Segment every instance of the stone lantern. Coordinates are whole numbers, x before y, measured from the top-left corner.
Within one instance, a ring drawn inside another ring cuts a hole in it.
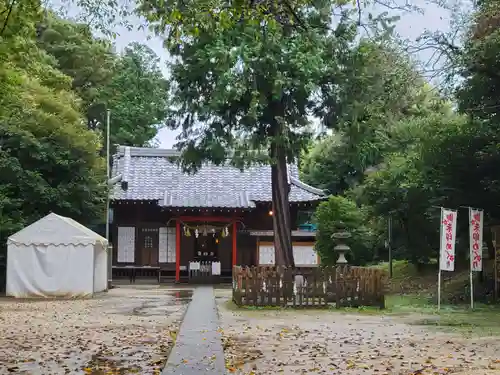
[[[339,265],[343,265],[349,263],[345,257],[346,253],[350,251],[350,247],[346,244],[345,245],[345,240],[351,237],[351,233],[346,230],[344,225],[341,221],[337,227],[337,231],[333,233],[331,237],[336,240],[337,243],[333,250],[338,253],[338,258],[336,263]]]

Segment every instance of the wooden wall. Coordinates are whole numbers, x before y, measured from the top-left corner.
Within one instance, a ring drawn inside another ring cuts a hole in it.
[[[113,213],[113,221],[110,234],[113,250],[113,265],[127,265],[127,263],[117,263],[118,226],[128,226],[136,228],[135,241],[135,265],[138,261],[140,232],[141,228],[159,228],[167,226],[175,228],[176,220],[170,220],[180,216],[213,216],[236,217],[241,219],[242,225],[238,223],[238,230],[245,229],[250,230],[273,230],[272,218],[269,214],[271,204],[261,204],[251,211],[244,212],[235,210],[176,210],[163,210],[154,202],[135,202],[129,201],[129,203],[112,203]],[[258,238],[239,231],[237,241],[237,265],[257,265],[257,258]],[[232,225],[229,229],[230,236],[220,239],[218,251],[222,269],[232,269]],[[194,234],[190,237],[186,237],[181,230],[181,266],[187,266],[194,255]],[[296,222],[300,207],[295,206],[291,207],[292,222]],[[176,264],[159,264],[163,267],[172,268]],[[194,227],[197,223],[188,223]]]

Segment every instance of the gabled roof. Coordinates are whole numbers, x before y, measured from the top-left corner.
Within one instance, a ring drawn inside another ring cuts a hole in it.
[[[250,208],[255,207],[255,202],[272,202],[271,185],[271,169],[269,165],[259,166],[253,166],[243,171],[229,165],[216,165],[207,163],[195,174],[183,173],[173,159],[180,154],[174,150],[129,147],[119,146],[118,151],[114,156],[111,182],[113,183],[111,200],[157,200],[159,205],[166,207],[177,207]],[[298,180],[298,169],[296,165],[289,165],[289,180],[291,187],[290,202],[306,202],[317,201],[325,198],[325,193]]]
[[[19,231],[8,238],[7,243],[29,245],[84,245],[100,243],[105,247],[108,241],[101,236],[81,224],[70,218],[61,216],[54,213],[51,213]]]

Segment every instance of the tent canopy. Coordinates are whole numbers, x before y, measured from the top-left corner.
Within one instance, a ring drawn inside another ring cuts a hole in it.
[[[107,289],[107,269],[108,260],[106,239],[70,218],[51,213],[8,238],[7,243],[7,266],[6,289],[7,295],[20,298],[39,297],[77,297],[90,296],[94,293],[103,291]]]
[[[107,240],[103,237],[70,218],[61,216],[54,213],[51,213],[43,218],[35,222],[9,237],[7,241],[8,244],[27,245],[43,245],[47,246],[52,245],[91,245],[99,244],[105,248],[107,245]]]

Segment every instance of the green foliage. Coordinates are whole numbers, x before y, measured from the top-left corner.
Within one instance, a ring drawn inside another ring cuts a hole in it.
[[[319,113],[336,132],[318,142],[303,160],[301,171],[305,181],[312,185],[321,187],[334,194],[341,194],[363,180],[367,169],[375,167],[382,162],[384,155],[391,151],[400,149],[394,138],[395,134],[399,132],[400,120],[404,118],[424,116],[432,112],[445,113],[451,112],[450,106],[439,97],[417,72],[408,55],[399,48],[387,42],[361,40],[352,52],[351,63],[336,78],[338,84],[333,91],[330,85],[323,89],[325,96]]]
[[[147,146],[157,134],[159,129],[165,126],[168,113],[169,97],[169,86],[160,69],[160,59],[148,46],[132,42],[125,50],[115,63],[112,77],[108,83],[99,88],[99,92],[96,99],[96,103],[106,103],[111,110],[111,144],[118,144],[134,146]],[[101,123],[104,123],[104,111],[99,111],[100,107],[95,105],[92,117]]]
[[[308,4],[296,2],[295,15],[305,23],[306,27],[298,28],[281,18],[280,10],[261,18],[261,6],[283,7],[276,3],[269,4],[261,3],[255,9],[246,5],[233,4],[222,9],[209,7],[206,13],[200,12],[205,7],[200,2],[194,2],[179,11],[175,2],[167,2],[160,5],[143,2],[142,14],[162,31],[167,23],[176,36],[167,43],[173,61],[171,65],[172,77],[175,82],[173,93],[175,110],[171,126],[182,129],[176,145],[182,154],[181,163],[185,170],[196,171],[207,159],[219,165],[229,159],[241,169],[253,163],[269,163],[271,167],[273,210],[280,214],[272,215],[275,238],[276,264],[293,265],[293,261],[287,164],[295,161],[308,144],[312,134],[310,118],[317,106],[320,86],[332,82],[357,33],[357,25],[347,19],[347,11],[331,32],[331,12],[336,3],[327,0]],[[191,9],[195,3],[200,6]],[[173,23],[172,12],[176,15]]]
[[[393,253],[396,258],[409,259],[415,262],[425,262],[435,255],[437,237],[433,235],[438,227],[438,220],[435,219],[435,215],[438,211],[430,209],[429,202],[430,195],[423,185],[423,179],[418,167],[419,159],[416,153],[410,154],[394,154],[386,159],[384,168],[369,175],[362,187],[362,201],[369,206],[372,214],[381,217],[387,218],[391,216],[393,220],[393,236],[392,241]]]
[[[89,223],[102,217],[106,190],[103,160],[97,156],[101,144],[95,134],[86,129],[80,110],[79,100],[71,90],[71,79],[56,69],[53,59],[37,46],[35,35],[38,12],[26,13],[18,6],[10,15],[6,31],[0,38],[0,137],[1,141],[0,158],[0,240],[3,245],[8,235],[51,211],[70,216],[84,223]],[[12,30],[23,30],[22,34],[15,34]]]
[[[339,85],[335,90],[325,87],[321,87],[327,96],[324,105],[324,116],[330,128],[346,132],[349,136],[356,132],[366,136],[370,130],[374,131],[374,125],[385,126],[407,114],[417,112],[421,110],[418,106],[424,99],[424,81],[417,72],[413,62],[405,52],[390,40],[371,40],[361,39],[348,56],[350,63],[342,71],[340,76],[335,77]]]
[[[242,166],[249,163],[266,161],[261,154],[268,154],[272,143],[285,148],[288,161],[294,160],[310,139],[310,122],[308,116],[314,109],[317,102],[312,96],[318,93],[319,83],[333,78],[339,67],[338,60],[348,49],[356,34],[356,26],[344,18],[338,25],[335,34],[328,34],[325,28],[330,22],[329,11],[331,3],[321,2],[311,9],[297,9],[298,14],[316,29],[305,32],[273,22],[262,24],[254,19],[245,19],[230,28],[219,27],[217,22],[197,26],[199,32],[191,36],[187,30],[181,41],[170,48],[169,52],[175,59],[171,66],[173,79],[176,83],[174,93],[176,110],[172,127],[183,127],[178,146],[183,151],[183,163],[186,168],[196,169],[206,158],[218,163],[225,160],[231,150],[235,162]],[[161,23],[169,19],[165,16],[157,21]],[[157,12],[151,8],[146,14]]]
[[[102,111],[96,114],[95,108],[105,106],[114,112],[115,120],[112,125],[113,142],[136,145],[146,145],[156,134],[166,117],[168,87],[160,72],[158,58],[143,45],[132,45],[121,55],[114,54],[110,44],[93,36],[88,26],[62,19],[44,10],[37,0],[15,1],[0,0],[0,240],[2,251],[9,235],[52,211],[75,219],[87,225],[103,222],[106,191],[105,161],[99,155],[102,149],[102,135],[88,129],[88,122],[97,120],[102,124]]]
[[[84,24],[75,23],[71,21],[62,19],[50,13],[47,18],[39,25],[40,32],[37,41],[38,47],[56,59],[56,67],[66,75],[72,78],[72,88],[83,101],[82,106],[85,111],[96,102],[101,88],[111,81],[116,58],[112,51],[110,43],[102,39],[98,39],[93,36],[90,27]]]
[[[351,252],[346,255],[351,264],[361,265],[373,260],[374,256],[373,250],[375,243],[374,233],[369,229],[368,225],[366,212],[358,207],[355,202],[344,197],[336,196],[332,196],[327,201],[320,204],[315,212],[314,219],[317,224],[318,232],[317,231],[315,249],[320,256],[322,264],[329,265],[337,263],[338,254],[333,250],[338,241],[331,237],[336,232],[340,222],[342,222],[346,230],[352,234],[351,238],[345,240],[345,243],[351,247]]]
[[[500,67],[500,61],[498,57],[500,53],[500,21],[499,17],[500,5],[497,1],[487,0],[480,3],[474,15],[462,55],[462,61],[463,65],[462,74],[464,81],[458,91],[458,98],[460,109],[473,117],[488,120],[498,123],[495,117],[500,109],[498,105],[498,88],[500,84],[500,79],[497,73]]]
[[[414,263],[428,262],[438,254],[439,205],[459,209],[459,220],[457,252],[459,264],[466,261],[467,247],[467,220],[463,220],[466,214],[460,206],[485,207],[486,221],[497,222],[500,218],[500,211],[496,203],[500,197],[498,163],[499,128],[495,69],[500,44],[497,36],[498,6],[493,2],[483,2],[478,8],[461,56],[464,80],[457,91],[459,109],[466,113],[467,117],[455,113],[450,104],[434,94],[419,76],[401,51],[360,43],[358,50],[367,52],[358,54],[351,67],[353,74],[346,74],[346,83],[340,84],[340,91],[355,95],[337,95],[337,104],[332,100],[324,103],[336,130],[335,134],[325,138],[312,147],[302,163],[302,175],[308,183],[328,189],[335,194],[347,194],[363,207],[378,226],[389,218],[393,218],[393,254],[398,258],[407,259]],[[377,233],[376,226],[370,226]]]
[[[301,171],[301,179],[311,185],[324,190],[332,194],[340,194],[349,189],[353,182],[353,176],[354,170],[349,163],[349,160],[343,156],[344,146],[343,139],[339,134],[335,134],[315,143],[301,160],[300,173]]]
[[[438,246],[439,206],[458,208],[462,206],[484,207],[489,218],[499,217],[500,212],[496,205],[490,204],[498,199],[499,191],[497,187],[498,175],[495,166],[500,161],[498,151],[494,150],[492,144],[499,141],[490,125],[484,122],[471,122],[465,117],[454,114],[446,116],[438,113],[425,117],[408,119],[403,121],[395,138],[399,140],[400,152],[387,155],[383,167],[368,176],[359,190],[360,201],[370,207],[374,215],[392,216],[395,222],[394,239],[396,256],[412,260],[414,262],[426,262],[433,257],[437,257]],[[467,220],[460,219],[467,214],[459,212],[459,237],[463,239],[456,247],[462,261],[466,258],[467,230]]]
[[[105,138],[106,109],[111,109],[111,144],[119,144],[135,146],[147,146],[165,124],[167,116],[169,87],[160,69],[160,61],[157,55],[147,46],[137,43],[130,44],[121,55],[114,54],[111,44],[105,40],[94,37],[89,26],[62,19],[52,14],[41,24],[38,45],[57,61],[53,64],[65,74],[72,78],[72,88],[82,100],[82,108],[86,116],[89,127],[93,128],[100,127]]]
[[[205,0],[194,0],[180,4],[172,0],[167,0],[160,3],[148,0],[140,0],[138,10],[145,17],[156,32],[163,35],[167,32],[167,41],[171,47],[181,42],[185,42],[184,38],[198,37],[205,32],[211,33],[224,32],[241,27],[241,25],[252,25],[256,26],[265,24],[269,29],[280,29],[284,27],[298,31],[305,31],[315,27],[320,27],[325,25],[310,24],[308,17],[304,14],[303,10],[311,9],[317,18],[329,17],[331,13],[329,7],[333,5],[345,6],[347,1],[327,1],[293,0],[285,2],[279,2],[267,0],[255,2],[251,1],[243,1],[233,2]],[[320,8],[321,12],[314,12]]]

